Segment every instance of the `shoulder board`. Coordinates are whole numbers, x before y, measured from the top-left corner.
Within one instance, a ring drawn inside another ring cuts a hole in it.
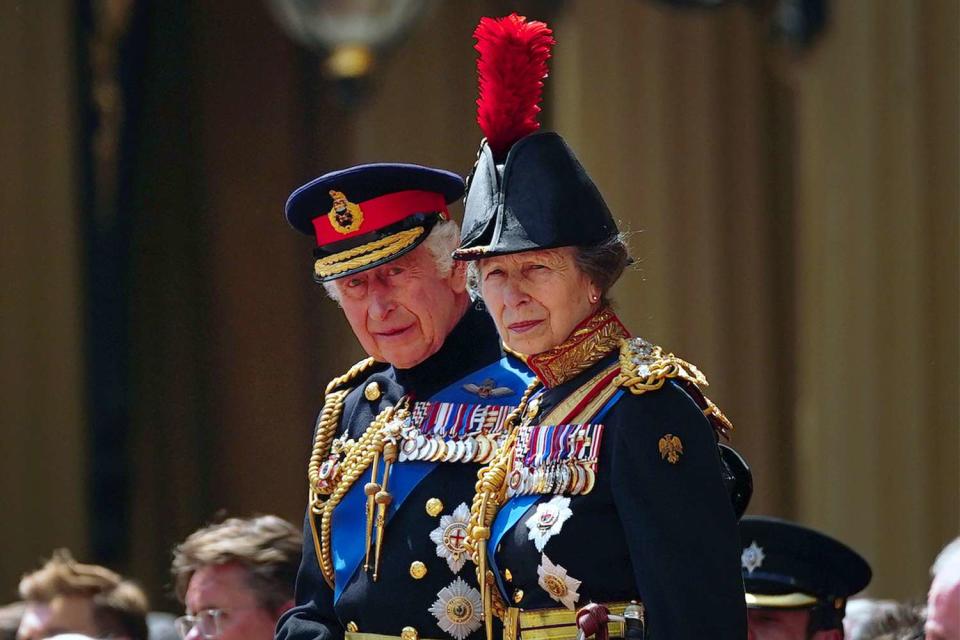
[[[327,394],[340,389],[345,385],[353,381],[357,378],[366,373],[377,365],[386,366],[382,363],[378,363],[374,358],[369,357],[355,364],[345,373],[332,379],[327,386],[325,392]]]
[[[620,386],[628,388],[633,394],[637,395],[660,389],[668,379],[679,379],[693,384],[699,387],[706,387],[708,383],[706,378],[696,366],[670,353],[665,353],[661,347],[652,344],[641,338],[623,339],[620,344],[620,373],[614,382]]]

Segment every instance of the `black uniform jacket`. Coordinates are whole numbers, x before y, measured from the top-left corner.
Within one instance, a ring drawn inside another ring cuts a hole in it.
[[[452,636],[438,627],[438,618],[429,611],[441,592],[459,577],[473,589],[477,587],[475,567],[467,558],[456,574],[438,552],[438,543],[429,536],[459,505],[468,510],[473,495],[479,463],[440,463],[413,489],[386,526],[379,578],[375,583],[370,573],[357,569],[334,606],[334,591],[328,586],[319,568],[309,523],[305,522],[303,559],[296,582],[296,606],[279,619],[276,638],[281,640],[336,639],[343,638],[345,627],[358,632],[399,636],[405,627],[414,627],[421,638],[451,640]],[[341,420],[341,430],[349,430],[351,438],[358,438],[385,407],[395,405],[404,393],[416,400],[424,400],[474,371],[496,362],[503,356],[494,326],[486,312],[471,308],[460,321],[438,352],[414,368],[403,370],[387,367],[350,383],[355,386],[346,399]],[[516,405],[525,390],[523,385],[513,384],[512,394],[505,395],[500,404]],[[363,391],[372,381],[378,384],[381,394],[375,401],[368,400]],[[478,628],[468,636],[473,640],[483,637],[482,625],[474,620],[469,626]],[[443,506],[435,516],[428,512],[427,504],[433,498]],[[418,572],[411,569],[413,563],[423,563]],[[365,474],[357,482],[362,485],[369,476]]]
[[[746,638],[746,614],[740,568],[737,525],[728,494],[722,482],[715,430],[694,399],[687,380],[670,376],[659,389],[635,393],[624,387],[597,422],[603,426],[594,487],[586,495],[556,494],[537,495],[526,511],[516,507],[522,496],[512,495],[498,511],[488,547],[506,605],[525,610],[579,608],[591,602],[612,603],[641,599],[645,608],[647,637],[663,640],[741,640]],[[587,363],[588,368],[566,380],[562,368],[547,376],[532,358],[527,364],[550,386],[537,398],[538,409],[525,419],[526,428],[533,428],[559,404],[599,373],[623,360],[607,337],[588,337],[564,354],[562,346],[551,355],[552,363],[574,370]],[[576,352],[589,354],[585,363],[577,363]]]

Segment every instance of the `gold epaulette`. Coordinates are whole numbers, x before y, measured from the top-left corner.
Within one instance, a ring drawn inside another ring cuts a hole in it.
[[[620,363],[621,371],[614,381],[617,385],[628,388],[633,394],[637,395],[660,389],[668,379],[677,378],[684,380],[700,387],[708,386],[707,379],[697,367],[671,353],[664,353],[662,348],[652,344],[641,338],[633,338],[620,341]]]
[[[620,351],[620,371],[613,384],[630,389],[632,394],[637,395],[660,389],[668,379],[678,379],[711,423],[718,435],[727,439],[734,426],[714,403],[704,395],[702,390],[709,384],[703,373],[694,365],[670,353],[664,353],[662,348],[640,338],[621,340]]]

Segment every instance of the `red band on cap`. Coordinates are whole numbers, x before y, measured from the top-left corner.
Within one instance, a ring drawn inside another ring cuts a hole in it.
[[[401,221],[408,216],[418,213],[441,212],[446,219],[448,215],[444,195],[435,192],[411,190],[392,193],[358,203],[363,215],[363,221],[359,228],[349,233],[341,233],[332,226],[327,211],[312,220],[318,247],[375,231]]]

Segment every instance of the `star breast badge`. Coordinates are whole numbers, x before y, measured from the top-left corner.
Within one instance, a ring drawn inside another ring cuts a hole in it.
[[[482,606],[479,591],[468,584],[458,576],[452,583],[439,591],[437,599],[430,608],[430,612],[436,617],[440,628],[457,640],[462,640],[481,627],[482,619]]]
[[[578,589],[583,582],[568,575],[566,569],[560,565],[554,564],[546,555],[541,554],[541,563],[537,570],[539,586],[545,590],[551,598],[560,603],[570,610],[574,610],[579,597]]]
[[[744,548],[741,557],[741,562],[742,568],[746,569],[748,574],[752,574],[754,570],[762,566],[765,556],[762,547],[759,546],[755,540],[749,546]]]
[[[679,437],[669,433],[661,437],[659,441],[658,446],[661,458],[666,460],[671,464],[676,464],[683,453],[683,446]]]
[[[460,503],[453,512],[440,518],[439,526],[429,534],[430,538],[436,545],[436,552],[439,557],[446,560],[449,567],[454,574],[458,573],[466,561],[467,550],[465,545],[466,533],[470,515],[470,510],[466,503]]]
[[[528,518],[525,523],[529,530],[528,539],[533,541],[538,551],[542,552],[548,540],[554,535],[559,533],[563,525],[572,515],[572,511],[569,507],[570,498],[562,496],[556,496],[548,501],[537,505],[535,513]]]

